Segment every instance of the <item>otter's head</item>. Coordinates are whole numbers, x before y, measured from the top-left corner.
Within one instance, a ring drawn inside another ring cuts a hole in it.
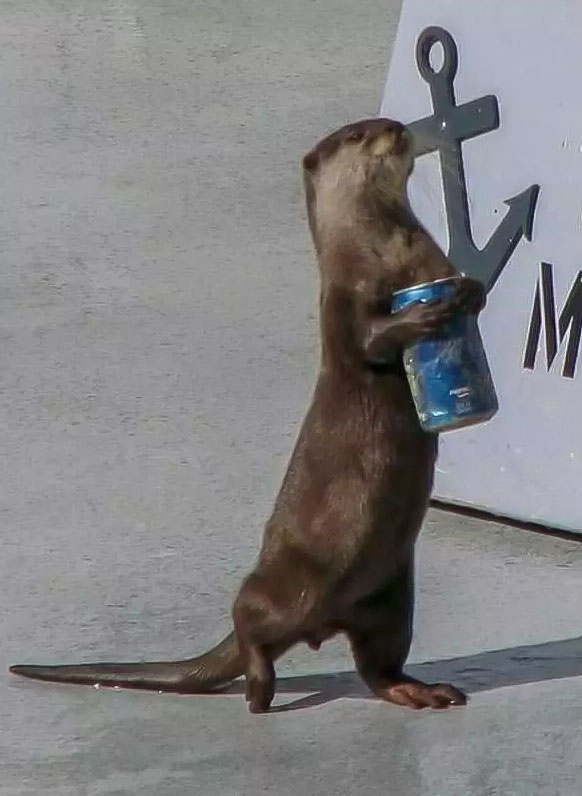
[[[343,127],[321,140],[303,159],[303,166],[309,222],[316,245],[325,229],[336,230],[356,214],[359,218],[365,208],[385,206],[392,204],[402,205],[405,197],[407,179],[411,172],[413,161],[413,145],[412,136],[404,125],[396,121],[383,118],[375,118],[357,122]]]

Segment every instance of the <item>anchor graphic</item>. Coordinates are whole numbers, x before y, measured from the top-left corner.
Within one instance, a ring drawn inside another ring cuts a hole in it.
[[[461,142],[498,128],[499,124],[498,100],[494,95],[488,95],[462,105],[456,105],[453,83],[458,67],[457,47],[451,35],[442,28],[434,26],[425,29],[418,38],[416,49],[416,60],[420,74],[429,85],[434,114],[407,125],[415,138],[415,158],[437,150],[440,160],[449,235],[449,256],[458,268],[467,274],[482,281],[490,292],[522,237],[531,240],[533,221],[539,186],[535,184],[505,202],[509,210],[482,250],[473,242],[461,146]],[[440,70],[436,71],[429,62],[430,49],[439,42],[442,46],[444,59]]]

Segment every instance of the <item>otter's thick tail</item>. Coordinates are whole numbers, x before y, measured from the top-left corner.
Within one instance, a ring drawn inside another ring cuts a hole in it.
[[[12,673],[34,679],[72,684],[101,685],[107,687],[120,687],[183,693],[206,693],[227,684],[244,673],[244,664],[233,632],[206,653],[199,657],[173,662],[113,663],[45,666],[33,665],[16,665],[9,668]]]

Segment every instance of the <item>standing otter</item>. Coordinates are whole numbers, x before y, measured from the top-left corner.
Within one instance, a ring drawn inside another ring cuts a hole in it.
[[[438,436],[421,431],[402,364],[402,347],[436,332],[458,309],[478,313],[485,304],[485,292],[481,283],[460,276],[454,300],[412,305],[394,315],[389,311],[394,290],[459,273],[407,209],[406,186],[413,162],[412,137],[401,123],[376,118],[349,125],[326,137],[303,159],[308,218],[320,270],[321,366],[313,397],[265,532],[256,567],[244,580],[233,607],[234,632],[206,654],[184,661],[11,667],[11,672],[40,680],[192,693],[208,692],[244,674],[250,711],[267,711],[275,693],[274,659],[300,641],[317,649],[324,640],[340,632],[348,635],[359,674],[375,695],[384,700],[416,708],[465,704],[465,695],[449,684],[426,685],[402,674],[412,636],[414,547],[431,494]]]

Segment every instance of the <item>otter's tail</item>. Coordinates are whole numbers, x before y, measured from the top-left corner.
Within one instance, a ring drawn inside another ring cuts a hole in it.
[[[9,667],[12,673],[39,680],[72,684],[101,685],[107,687],[120,687],[183,693],[205,693],[227,684],[244,673],[244,663],[233,632],[209,651],[199,657],[173,662],[107,663],[47,666],[31,665],[17,665]]]

